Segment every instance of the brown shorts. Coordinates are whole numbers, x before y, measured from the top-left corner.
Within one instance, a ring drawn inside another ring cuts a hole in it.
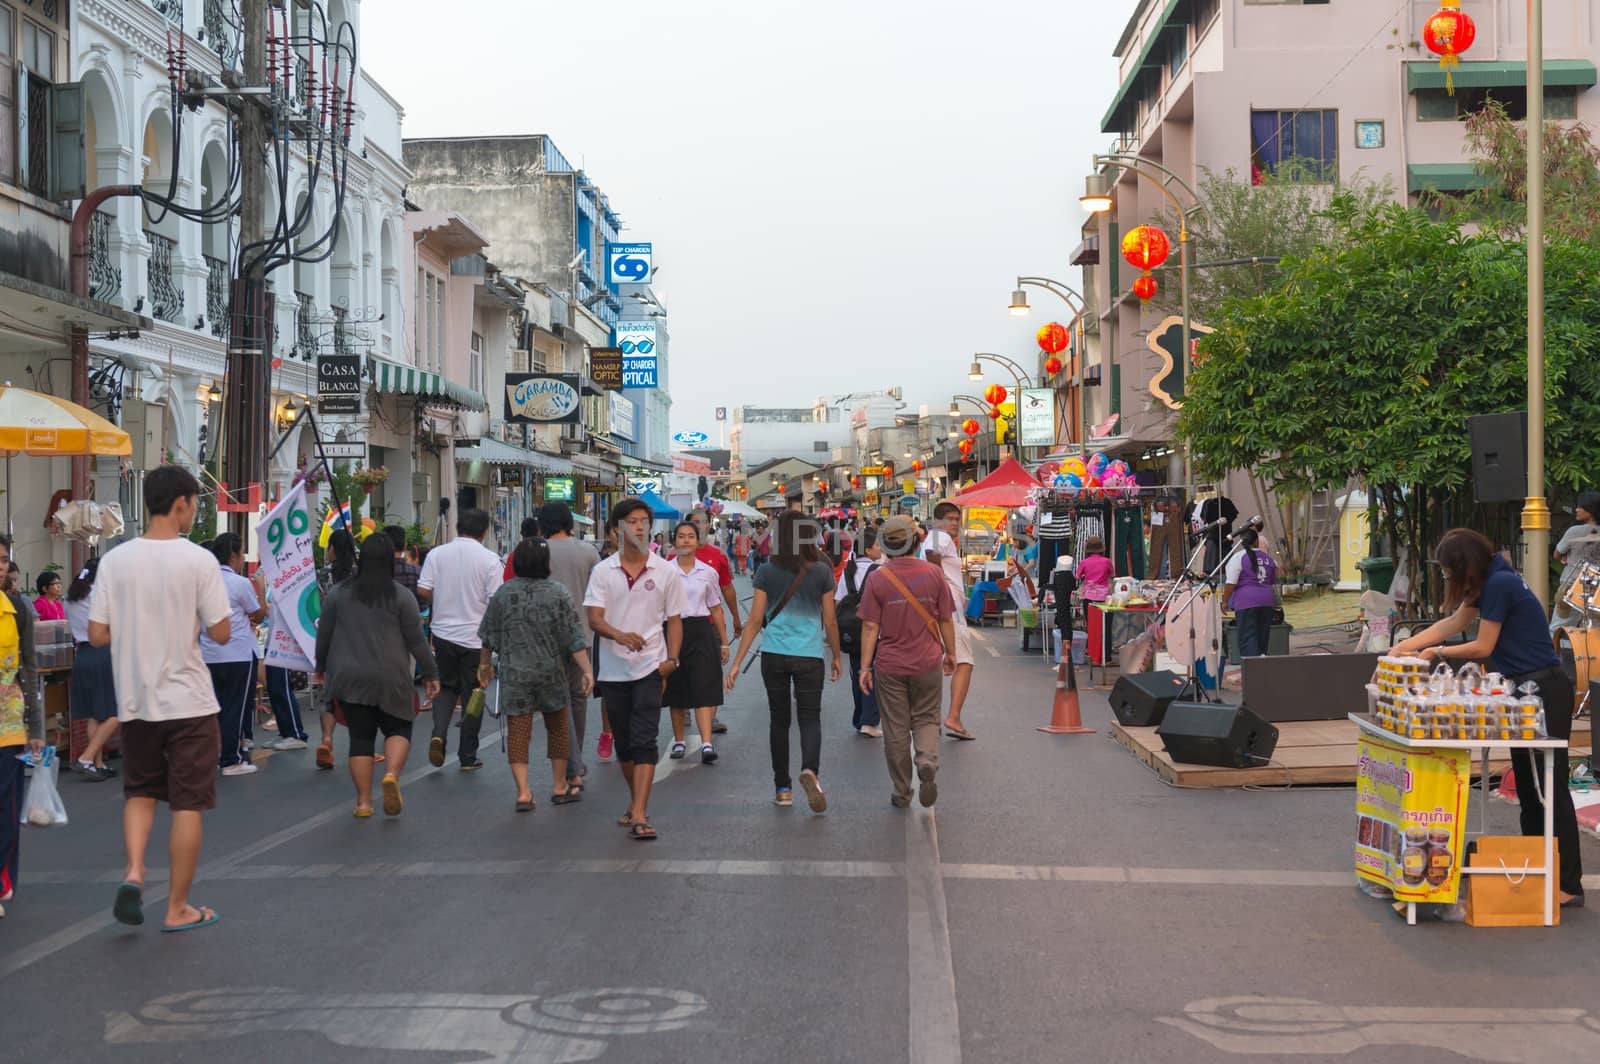
[[[162,722],[125,721],[120,728],[125,798],[151,798],[167,803],[172,811],[199,811],[213,809],[216,803],[216,780],[220,751],[220,733],[217,715],[209,715]]]

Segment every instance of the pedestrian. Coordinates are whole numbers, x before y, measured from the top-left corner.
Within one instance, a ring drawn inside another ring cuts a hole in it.
[[[876,527],[869,526],[856,540],[856,548],[848,559],[835,591],[835,614],[840,636],[840,643],[849,661],[853,706],[852,725],[859,735],[881,739],[880,715],[875,692],[863,689],[860,680],[862,660],[862,624],[858,615],[861,593],[869,576],[880,567],[882,560]]]
[[[186,539],[195,521],[200,484],[187,469],[169,464],[147,472],[142,487],[147,518],[145,535],[116,546],[101,559],[91,600],[89,642],[111,650],[121,732],[125,805],[123,827],[127,864],[113,907],[113,916],[123,924],[142,925],[146,852],[159,802],[166,802],[171,814],[165,932],[185,931],[216,923],[219,914],[207,907],[190,904],[189,897],[202,846],[202,813],[215,807],[217,767],[220,757],[219,705],[198,637],[202,631],[216,647],[230,643],[233,609],[217,558]]]
[[[528,517],[521,520],[518,543],[528,538],[540,538],[539,522],[537,517]],[[513,544],[511,551],[507,554],[502,574],[502,582],[508,582],[515,578],[512,558],[517,544]]]
[[[1492,542],[1476,531],[1457,527],[1444,535],[1436,551],[1437,563],[1446,579],[1444,619],[1390,649],[1394,656],[1420,655],[1425,661],[1461,662],[1485,659],[1513,685],[1534,684],[1543,703],[1547,731],[1551,738],[1570,739],[1575,698],[1573,682],[1566,676],[1548,634],[1543,605],[1504,556],[1495,552]],[[1543,778],[1543,759],[1527,749],[1510,750],[1519,801],[1522,835],[1542,836],[1546,800],[1554,800],[1552,815],[1558,852],[1561,907],[1581,907],[1584,903],[1579,832],[1570,789],[1568,749],[1555,750],[1553,780]],[[1477,622],[1477,637],[1465,643],[1446,643]]]
[[[815,544],[815,525],[803,514],[788,510],[774,523],[772,564],[764,566],[755,577],[751,616],[763,619],[746,626],[743,639],[727,673],[725,686],[731,692],[757,632],[764,632],[760,666],[769,704],[769,733],[777,806],[792,806],[792,783],[789,771],[790,716],[797,719],[801,738],[802,768],[799,779],[814,813],[826,811],[827,799],[820,784],[821,712],[825,651],[831,655],[830,679],[839,680],[843,670],[833,598],[835,587],[830,566]]]
[[[758,522],[752,553],[752,576],[754,576],[761,566],[769,560],[771,553],[771,530],[766,521]]]
[[[200,637],[202,656],[210,672],[217,701],[219,705],[220,749],[219,765],[225,777],[254,774],[258,769],[248,758],[245,743],[246,720],[254,711],[257,672],[254,627],[267,613],[258,585],[242,575],[244,564],[242,541],[236,533],[223,532],[211,542],[211,551],[217,561],[231,609],[229,640],[213,641],[203,632]]]
[[[421,599],[417,592],[420,576],[420,567],[408,559],[406,553],[408,547],[406,528],[397,524],[393,524],[383,527],[382,532],[390,539],[395,551],[394,576],[395,582],[410,591],[416,596],[420,607]]]
[[[895,516],[883,526],[879,537],[887,560],[864,588],[859,613],[862,623],[861,689],[876,693],[883,728],[884,750],[892,788],[891,803],[902,810],[910,805],[913,749],[920,803],[926,808],[936,803],[943,676],[952,676],[957,668],[956,600],[943,573],[932,564],[913,557],[914,527],[909,518]]]
[[[438,666],[425,638],[415,598],[394,580],[394,547],[387,535],[369,535],[362,543],[356,576],[336,585],[323,603],[317,631],[315,668],[331,699],[341,711],[349,734],[347,758],[357,800],[352,814],[359,819],[372,816],[372,782],[377,733],[384,735],[385,773],[381,781],[384,813],[396,817],[404,810],[399,781],[408,755],[415,717],[419,709],[411,662],[420,663],[425,697],[435,699],[440,687]]]
[[[1076,573],[1081,596],[1084,602],[1104,603],[1109,597],[1111,583],[1114,577],[1114,564],[1106,557],[1104,540],[1099,536],[1088,536],[1084,543],[1085,556],[1077,566]]]
[[[1277,603],[1275,582],[1276,566],[1270,554],[1258,548],[1259,534],[1254,528],[1246,527],[1239,535],[1240,548],[1227,562],[1221,600],[1224,607],[1234,611],[1238,652],[1241,658],[1267,655],[1272,625]]]
[[[750,549],[750,537],[742,522],[735,525],[732,540],[733,555],[736,565],[736,573],[743,576],[748,570],[748,564]]]
[[[36,581],[37,597],[32,601],[35,613],[39,621],[60,621],[66,619],[63,600],[63,591],[62,580],[59,572],[52,570],[41,572]]]
[[[700,524],[685,520],[674,532],[678,568],[685,585],[686,604],[682,617],[683,636],[679,656],[681,665],[666,682],[666,698],[670,711],[674,739],[669,756],[678,760],[686,755],[685,733],[687,716],[692,711],[701,740],[700,755],[702,764],[712,764],[719,758],[712,741],[714,710],[723,703],[722,669],[728,663],[729,645],[722,610],[723,599],[718,570],[700,558]]]
[[[1574,507],[1574,522],[1561,536],[1555,548],[1555,559],[1564,565],[1557,585],[1550,627],[1552,633],[1562,627],[1579,625],[1583,619],[1564,602],[1569,589],[1588,565],[1600,563],[1600,492],[1589,491],[1578,494]]]
[[[551,552],[545,540],[535,537],[522,540],[512,551],[513,577],[492,595],[479,629],[481,647],[477,681],[485,687],[497,673],[500,679],[499,705],[505,717],[508,759],[516,787],[515,810],[531,813],[536,805],[528,780],[530,743],[534,713],[543,717],[547,737],[546,754],[552,769],[552,805],[562,805],[581,800],[581,789],[573,786],[568,764],[570,745],[568,667],[579,669],[579,695],[586,698],[594,683],[588,658],[588,642],[573,599],[562,584],[552,579]]]
[[[1070,553],[1062,553],[1057,558],[1051,578],[1051,589],[1054,600],[1054,618],[1060,639],[1061,655],[1070,656],[1072,652],[1073,614],[1072,598],[1077,589],[1077,581],[1073,571],[1074,559]]]
[[[709,530],[710,525],[708,512],[702,507],[697,507],[690,511],[688,519],[695,527],[701,544],[694,557],[711,566],[716,572],[722,601],[725,605],[732,624],[732,638],[737,639],[742,635],[743,625],[731,566],[725,553],[711,541]],[[720,720],[714,707],[711,726],[713,734],[725,734],[728,730],[727,725]],[[721,692],[720,675],[717,688],[719,696],[714,706],[721,707]],[[723,644],[730,642],[724,630]]]
[[[99,782],[115,777],[118,773],[105,763],[105,748],[117,729],[117,704],[110,648],[93,646],[89,641],[90,598],[99,564],[99,557],[90,557],[68,588],[65,611],[75,648],[69,690],[71,720],[87,722],[87,744],[74,763],[74,768],[86,781]]]
[[[458,701],[463,707],[477,687],[477,667],[481,645],[477,632],[489,599],[502,583],[500,559],[482,543],[490,524],[487,512],[469,507],[458,512],[456,539],[432,550],[423,564],[417,594],[431,606],[431,631],[440,682],[440,694],[433,702],[429,761],[435,768],[445,764],[446,740]],[[483,766],[477,756],[482,717],[462,714],[458,755],[460,771],[473,771]]]
[[[325,602],[333,588],[354,575],[356,562],[355,541],[348,529],[340,528],[331,532],[326,550],[327,565],[318,572],[320,598]],[[333,741],[336,719],[324,685],[313,676],[313,702],[318,711],[321,736],[315,752],[315,764],[318,770],[331,770],[334,766]]]
[[[932,525],[923,543],[921,557],[941,569],[953,601],[964,604],[966,598],[962,558],[959,544],[961,508],[953,502],[945,501],[935,505]],[[943,722],[944,732],[957,740],[970,741],[976,737],[963,725],[962,713],[970,690],[975,663],[972,637],[964,610],[958,609],[955,616],[955,650],[956,668],[950,682],[950,701],[948,713]]]
[[[538,512],[536,531],[546,542],[550,557],[551,579],[565,588],[576,609],[585,640],[584,661],[572,660],[566,668],[568,699],[567,725],[570,738],[567,771],[569,789],[582,790],[587,771],[582,752],[586,731],[588,701],[593,691],[593,636],[582,604],[592,572],[601,560],[595,546],[574,536],[575,518],[567,504],[557,501],[545,503]],[[608,760],[612,752],[613,735],[602,708],[602,731],[599,741],[600,761]],[[586,686],[582,680],[586,672],[590,678]]]
[[[638,841],[651,841],[658,836],[649,820],[648,803],[658,757],[657,740],[665,682],[678,668],[686,599],[683,581],[675,566],[649,551],[651,511],[645,502],[631,497],[616,504],[609,517],[610,531],[616,533],[619,550],[593,570],[584,601],[591,629],[600,637],[597,674],[603,703],[616,737],[616,756],[632,799],[628,811],[617,821]]]
[[[5,904],[12,902],[18,881],[25,764],[18,758],[25,753],[37,760],[44,750],[44,718],[38,694],[34,645],[34,617],[25,600],[12,593],[0,596],[0,918],[5,917]],[[0,564],[8,563],[12,544],[10,536],[0,535]]]

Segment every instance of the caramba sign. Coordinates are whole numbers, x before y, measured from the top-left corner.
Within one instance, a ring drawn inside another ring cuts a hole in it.
[[[580,379],[578,375],[528,374],[507,373],[506,379],[505,419],[510,422],[540,424],[575,423],[580,420]]]

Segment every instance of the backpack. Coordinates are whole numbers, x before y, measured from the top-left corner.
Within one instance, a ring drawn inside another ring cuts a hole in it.
[[[860,654],[862,623],[858,615],[863,585],[858,587],[855,582],[856,567],[855,559],[851,558],[846,563],[844,574],[846,593],[835,606],[835,614],[841,648],[853,656]],[[880,566],[875,562],[867,570],[867,577]]]

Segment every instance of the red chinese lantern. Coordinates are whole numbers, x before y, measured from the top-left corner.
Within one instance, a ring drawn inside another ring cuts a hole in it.
[[[913,472],[920,472],[923,468],[923,463],[919,460],[913,460],[912,465]]]
[[[1162,230],[1154,226],[1142,225],[1129,231],[1122,240],[1122,252],[1126,260],[1136,268],[1148,271],[1161,266],[1167,259],[1170,253],[1170,241]]]
[[[1459,68],[1459,56],[1467,51],[1474,42],[1476,31],[1475,24],[1471,17],[1460,10],[1460,0],[1440,0],[1441,9],[1428,18],[1423,28],[1423,40],[1430,51],[1440,56],[1440,66],[1447,74],[1447,91],[1453,96],[1453,70]]]
[[[1064,364],[1059,358],[1052,356],[1045,361],[1044,368],[1047,374],[1053,376],[1061,372]]]
[[[1008,391],[1001,385],[995,384],[989,386],[984,393],[985,400],[992,406],[998,406],[1006,401]]]
[[[981,426],[977,420],[969,418],[963,421],[961,428],[963,432],[968,436],[976,436],[981,430]]]
[[[991,406],[987,411],[987,415],[990,420],[998,420],[1002,415],[1001,411],[996,407]]]
[[[1156,280],[1147,273],[1135,279],[1132,286],[1132,291],[1139,299],[1147,301],[1156,295],[1158,288]]]
[[[970,456],[974,448],[973,440],[969,439],[964,439],[959,442],[958,447],[961,454],[965,456]]]
[[[1058,323],[1050,322],[1041,327],[1036,334],[1038,343],[1041,349],[1050,354],[1055,354],[1064,350],[1069,345],[1070,337],[1067,328]]]

